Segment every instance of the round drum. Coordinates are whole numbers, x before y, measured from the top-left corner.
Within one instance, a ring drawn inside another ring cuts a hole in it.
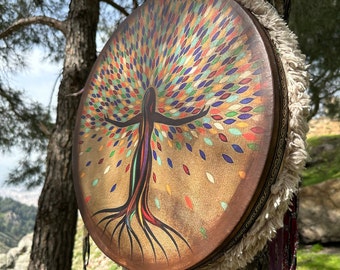
[[[148,0],[118,27],[100,54],[87,81],[81,102],[77,121],[74,151],[74,165],[75,185],[79,208],[86,226],[98,247],[115,262],[130,269],[185,269],[198,267],[216,258],[235,244],[253,224],[267,199],[270,187],[275,181],[283,157],[287,120],[286,96],[280,75],[280,65],[276,60],[275,53],[265,32],[250,13],[233,0],[189,1]]]

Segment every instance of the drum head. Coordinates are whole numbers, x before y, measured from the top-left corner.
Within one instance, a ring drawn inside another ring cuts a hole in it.
[[[285,120],[282,116],[286,115],[285,96],[279,76],[278,65],[268,37],[251,14],[233,0],[198,1],[174,1],[148,0],[118,27],[100,54],[87,81],[79,109],[74,149],[74,165],[75,185],[78,203],[82,217],[94,241],[105,254],[119,264],[131,269],[187,269],[201,265],[218,256],[236,243],[254,222],[266,200],[270,187],[274,182],[279,170],[284,150]]]

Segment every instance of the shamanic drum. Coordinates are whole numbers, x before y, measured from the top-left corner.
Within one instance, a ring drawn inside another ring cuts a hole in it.
[[[280,61],[265,29],[251,13],[237,2],[232,0],[184,1],[148,0],[128,17],[114,32],[100,54],[87,81],[79,109],[74,148],[74,166],[75,186],[79,208],[86,226],[98,247],[115,262],[129,269],[185,269],[199,267],[219,257],[239,242],[258,217],[269,196],[271,186],[275,183],[284,156],[288,117],[287,94],[284,75]]]

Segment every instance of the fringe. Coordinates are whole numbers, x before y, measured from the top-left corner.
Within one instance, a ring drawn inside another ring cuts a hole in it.
[[[293,195],[297,193],[300,180],[300,173],[305,166],[305,162],[308,157],[305,140],[308,129],[307,118],[310,108],[308,95],[306,93],[306,89],[308,85],[308,74],[306,70],[305,57],[299,49],[296,35],[290,31],[284,20],[280,18],[275,9],[268,3],[263,0],[235,0],[253,13],[260,23],[266,28],[275,47],[279,54],[285,73],[288,92],[289,122],[285,155],[280,173],[276,182],[271,189],[271,193],[266,203],[262,212],[250,229],[237,244],[227,251],[219,260],[199,269],[238,269],[244,267],[253,260],[256,254],[264,248],[268,240],[274,238],[277,230],[283,226],[283,218],[290,204]]]

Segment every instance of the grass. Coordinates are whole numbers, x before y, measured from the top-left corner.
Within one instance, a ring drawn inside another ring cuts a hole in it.
[[[302,175],[302,185],[305,186],[316,184],[330,179],[340,178],[340,135],[334,135],[332,136],[327,136],[313,137],[307,140],[308,146],[308,150],[310,157],[305,170]]]
[[[318,269],[327,270],[339,270],[340,262],[340,254],[328,254],[324,252],[324,248],[321,244],[316,244],[309,248],[302,248],[298,250],[297,266],[298,264],[297,270],[320,270]]]

